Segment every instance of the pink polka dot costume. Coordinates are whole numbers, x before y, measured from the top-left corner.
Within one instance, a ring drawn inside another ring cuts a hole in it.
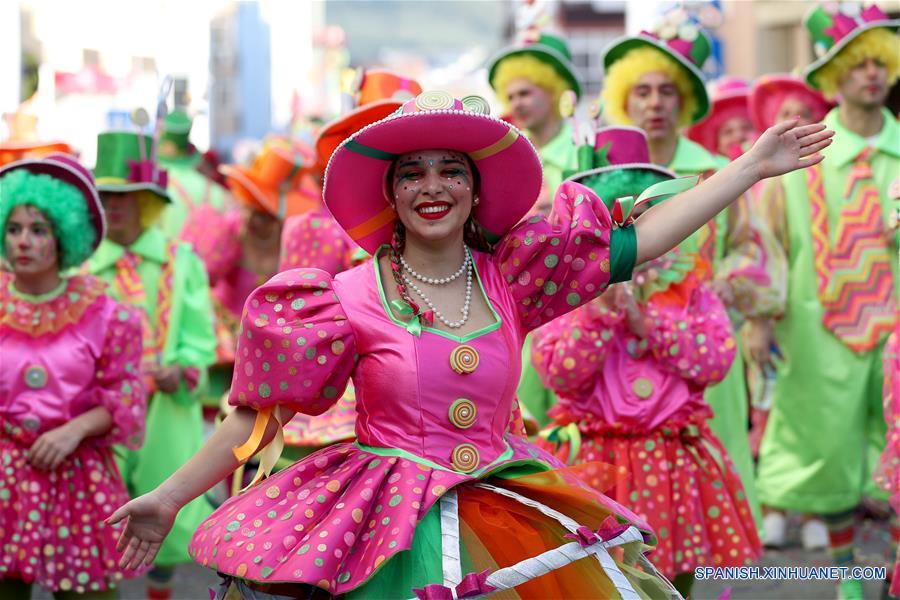
[[[144,436],[145,392],[139,373],[141,354],[141,325],[136,315],[104,294],[105,285],[91,276],[74,276],[64,280],[58,289],[38,298],[17,293],[8,274],[0,276],[0,460],[3,466],[0,489],[0,579],[16,579],[52,590],[82,592],[107,590],[123,578],[137,575],[118,568],[119,553],[115,550],[120,528],[105,525],[102,520],[129,499],[113,458],[111,444],[139,448]],[[28,449],[41,435],[98,406],[105,407],[112,416],[112,429],[105,435],[85,439],[54,471],[42,471],[31,466],[27,459]]]
[[[498,489],[498,503],[506,493],[529,505],[554,533],[547,547],[559,567],[572,561],[558,556],[592,557],[577,564],[600,566],[619,594],[634,593],[633,580],[588,531],[579,543],[565,538],[587,527],[545,505],[504,489],[504,476],[553,469],[561,464],[507,428],[514,408],[524,334],[596,296],[611,280],[611,271],[627,277],[635,257],[624,251],[634,232],[612,229],[608,210],[593,192],[574,183],[561,186],[551,222],[537,216],[511,230],[491,254],[473,252],[478,283],[495,315],[495,324],[461,338],[425,326],[417,333],[390,313],[374,261],[333,277],[313,268],[282,272],[252,295],[246,306],[230,403],[259,410],[281,405],[309,414],[320,414],[336,402],[351,378],[357,395],[356,443],[330,446],[298,462],[222,505],[197,531],[189,548],[196,561],[226,574],[258,582],[303,582],[340,594],[356,589],[415,543],[419,524],[435,511],[453,521],[456,491],[483,484]],[[613,516],[625,527],[605,543],[640,548],[653,539],[644,521],[620,505],[571,478],[566,481],[585,497],[579,512],[583,518]],[[440,565],[442,543],[454,549],[442,568],[460,570],[460,549],[445,538],[452,532],[440,530],[434,560]],[[499,590],[515,565],[497,563],[486,582]],[[396,597],[413,597],[412,590],[395,589]],[[474,565],[480,573],[490,565]]]
[[[666,577],[693,571],[696,566],[743,566],[758,560],[760,544],[740,479],[725,449],[706,424],[713,414],[703,398],[704,388],[723,379],[734,358],[736,347],[726,311],[714,293],[698,280],[694,259],[671,253],[635,273],[635,279],[646,282],[634,295],[648,298],[641,308],[647,330],[644,337],[633,332],[623,310],[611,308],[600,298],[537,330],[533,350],[534,363],[543,381],[559,395],[559,403],[549,411],[555,425],[542,434],[542,446],[570,464],[597,461],[616,466],[620,475],[614,480],[602,475],[587,481],[645,517],[658,535],[658,546],[649,557]]]

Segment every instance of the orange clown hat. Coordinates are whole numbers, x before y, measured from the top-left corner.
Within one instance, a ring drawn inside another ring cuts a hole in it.
[[[322,129],[316,141],[317,169],[324,172],[329,159],[337,147],[347,138],[367,125],[383,119],[398,109],[407,101],[422,93],[422,89],[418,82],[385,69],[361,70],[353,89],[357,102],[357,107],[327,124]]]
[[[304,163],[302,156],[290,143],[281,140],[267,142],[250,167],[239,165],[221,165],[218,170],[225,176],[229,188],[238,199],[251,206],[267,212],[281,220],[293,215],[301,214],[319,206],[319,199],[315,195],[301,189],[303,178],[309,169]]]

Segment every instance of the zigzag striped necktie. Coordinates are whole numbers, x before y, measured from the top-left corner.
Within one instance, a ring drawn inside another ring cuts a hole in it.
[[[869,158],[873,148],[867,147],[854,161],[844,194],[846,201],[841,210],[834,245],[830,244],[828,207],[826,203],[821,165],[807,169],[807,181],[811,200],[812,230],[819,299],[824,309],[823,324],[851,349],[860,353],[872,350],[891,332],[895,320],[894,285],[890,261],[891,257],[881,210],[879,191],[874,181]]]

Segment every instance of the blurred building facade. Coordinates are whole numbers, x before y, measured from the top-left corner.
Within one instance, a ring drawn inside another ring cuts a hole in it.
[[[210,72],[209,105],[211,146],[226,157],[235,143],[243,138],[262,139],[271,129],[271,42],[269,26],[262,19],[259,3],[251,2],[233,2],[218,13],[210,22]]]

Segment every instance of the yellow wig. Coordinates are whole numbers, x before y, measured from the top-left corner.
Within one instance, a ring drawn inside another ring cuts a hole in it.
[[[555,114],[559,117],[559,101],[563,92],[570,88],[570,84],[551,66],[532,56],[526,55],[516,55],[503,59],[498,65],[492,83],[506,111],[510,108],[505,91],[510,82],[516,79],[523,78],[528,80],[547,91],[550,95]]]
[[[879,60],[887,68],[887,85],[892,87],[900,74],[900,36],[885,28],[876,28],[864,32],[842,49],[813,75],[814,80],[826,96],[831,100],[838,92],[841,79],[843,75],[856,66],[870,58]]]
[[[679,125],[685,126],[690,124],[698,104],[694,94],[694,89],[688,76],[677,62],[660,51],[648,46],[636,48],[629,51],[620,59],[612,64],[607,71],[601,96],[604,108],[604,113],[613,124],[633,125],[626,109],[628,94],[642,75],[652,72],[660,72],[669,77],[675,84],[679,92],[681,103],[678,119]]]
[[[152,192],[147,190],[140,190],[135,192],[139,206],[141,224],[142,228],[146,229],[154,225],[159,221],[166,204],[159,196]]]

